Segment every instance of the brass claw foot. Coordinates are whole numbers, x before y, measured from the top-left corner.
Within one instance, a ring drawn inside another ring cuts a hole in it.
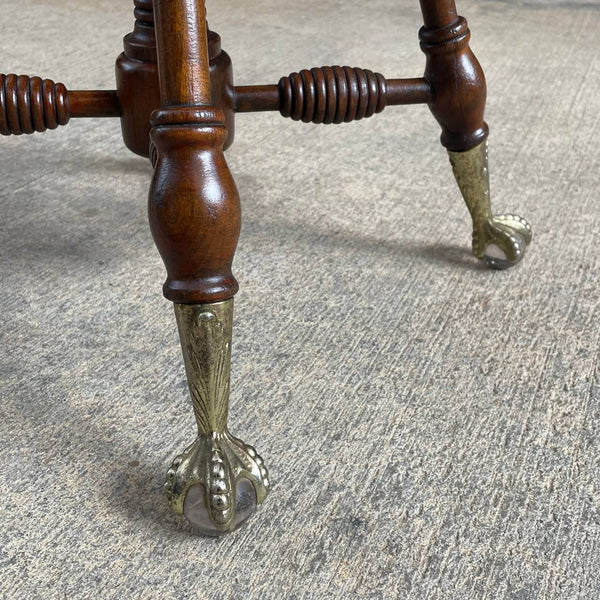
[[[229,396],[231,343],[233,311],[233,300],[201,305],[174,304],[191,395],[198,428],[198,436],[195,442],[176,458],[168,472],[165,489],[169,503],[176,514],[182,515],[197,529],[206,535],[215,536],[234,530],[246,521],[267,496],[269,488],[268,472],[263,461],[254,448],[231,435],[227,428]]]
[[[532,237],[531,227],[525,219],[516,215],[506,214],[493,216],[481,226],[474,228],[473,237],[473,254],[487,263],[491,268],[500,269],[505,269],[517,263],[523,258],[526,248],[531,241]]]
[[[462,152],[448,151],[455,177],[473,220],[473,253],[476,257],[485,261],[491,268],[504,269],[512,266],[520,261],[532,239],[531,225],[523,218],[512,214],[493,215],[491,211],[488,160],[488,140],[470,150]]]
[[[216,536],[236,529],[252,515],[256,508],[267,496],[269,487],[268,473],[263,461],[254,448],[235,438],[226,430],[220,434],[199,436],[195,442],[174,460],[168,472],[165,485],[168,501],[175,513],[183,515],[194,528],[207,535]]]

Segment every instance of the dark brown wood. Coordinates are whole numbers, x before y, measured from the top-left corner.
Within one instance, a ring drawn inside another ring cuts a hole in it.
[[[7,74],[0,74],[0,135],[19,135],[45,131],[68,123],[71,117],[117,117],[121,113],[116,91],[68,91],[62,83],[56,83],[50,80],[25,75]]]
[[[280,96],[278,84],[268,85],[236,86],[235,91],[234,103],[235,111],[243,113],[252,112],[279,111],[280,107]]]
[[[134,8],[135,23],[133,32],[126,35],[123,41],[124,51],[116,60],[116,75],[119,100],[122,108],[121,125],[124,142],[129,149],[142,156],[149,156],[150,114],[160,106],[160,94],[158,86],[158,73],[153,8],[152,0],[134,0]]]
[[[121,108],[116,90],[110,91],[70,91],[66,94],[71,118],[96,118],[121,117]]]
[[[387,93],[387,99],[386,101],[388,106],[397,105],[407,105],[429,103],[433,101],[433,91],[431,86],[425,78],[413,78],[409,79],[389,79],[386,81]]]
[[[62,83],[56,83],[50,80],[24,75],[0,74],[0,135],[19,135],[46,131],[68,123],[71,118],[86,117],[118,117],[121,113],[116,91],[68,91]]]
[[[221,48],[220,37],[207,27],[204,0],[134,0],[135,27],[124,39],[124,51],[116,61],[117,91],[68,91],[63,84],[24,75],[0,75],[0,135],[16,135],[40,132],[66,124],[73,117],[121,117],[124,142],[135,153],[150,157],[155,168],[148,199],[150,229],[168,273],[163,292],[168,299],[179,304],[205,304],[231,299],[239,288],[231,269],[239,235],[241,214],[239,196],[223,151],[234,139],[234,112],[276,111],[295,120],[316,123],[341,123],[370,117],[389,105],[427,103],[442,128],[441,142],[450,152],[456,176],[475,223],[474,247],[481,258],[490,240],[507,240],[501,249],[511,261],[518,261],[532,233],[527,223],[514,215],[490,218],[486,147],[469,154],[460,153],[483,142],[489,132],[484,120],[486,85],[482,69],[469,47],[470,34],[466,21],[457,15],[454,0],[420,0],[424,24],[418,35],[427,58],[424,78],[387,80],[381,75],[364,69],[336,66],[303,70],[281,79],[278,85],[245,86],[234,89],[231,60]],[[181,339],[187,356],[202,357],[206,349],[186,350],[185,333]],[[190,335],[190,340],[200,343],[215,330],[209,328],[200,336]],[[268,477],[258,456],[253,454],[254,467]],[[196,312],[210,319],[218,315],[204,310]]]
[[[124,38],[124,51],[116,60],[116,76],[119,99],[122,108],[121,125],[124,142],[131,151],[142,156],[149,156],[150,114],[161,105],[158,84],[158,70],[156,60],[156,48],[151,0],[136,0],[136,20],[134,31]],[[142,4],[150,4],[150,10],[142,9]]]
[[[233,144],[235,136],[235,121],[234,100],[235,96],[232,61],[228,54],[222,50],[220,36],[216,33],[209,30],[208,33],[210,64],[211,100],[212,105],[220,108],[224,112],[227,131],[227,138],[224,144],[225,151]]]
[[[204,4],[203,0],[155,0],[156,33],[162,109],[153,114],[151,139],[156,149],[156,166],[149,196],[149,218],[153,237],[165,264],[168,276],[163,289],[167,298],[177,303],[209,303],[231,298],[237,291],[238,285],[230,270],[240,231],[240,203],[236,187],[224,157],[223,148],[227,135],[224,112],[220,108],[211,106],[211,83],[209,75],[208,40],[199,32],[206,32]],[[185,81],[180,71],[181,64],[193,54],[198,56],[184,67]],[[177,35],[177,42],[172,44],[171,35]]]
[[[386,105],[386,80],[381,74],[357,68],[334,66],[301,71],[282,78],[279,83],[280,109],[282,115],[298,121],[328,124],[337,124],[361,119],[382,111]]]
[[[158,68],[129,59],[123,54],[119,59],[120,93],[114,90],[98,91],[67,91],[62,84],[56,84],[25,76],[1,75],[0,96],[3,100],[4,113],[0,115],[0,135],[16,135],[26,132],[21,129],[21,120],[27,125],[27,112],[35,108],[36,88],[40,83],[51,87],[52,93],[45,97],[61,99],[65,118],[62,123],[56,122],[56,126],[67,123],[70,118],[96,118],[121,117],[124,136],[128,146],[137,153],[147,157],[151,114],[156,108],[152,90],[158,90]],[[211,92],[213,104],[225,110],[228,132],[226,148],[233,142],[234,112],[285,111],[285,100],[278,85],[233,87],[231,62],[227,54],[220,50],[220,41],[217,35],[210,31],[213,38],[212,48],[217,54],[211,61]],[[433,99],[431,87],[425,78],[412,79],[394,79],[385,81],[385,88],[378,91],[385,94],[385,105],[428,103]],[[6,114],[19,111],[19,105],[27,111],[24,118],[11,118],[15,128],[9,128]],[[20,94],[14,95],[11,85],[15,85],[17,77],[21,78]],[[48,127],[41,118],[33,131],[45,131]],[[358,111],[355,120],[372,115]],[[145,89],[149,92],[142,96],[148,103],[140,99],[140,89]],[[51,119],[48,124],[54,126],[55,119]],[[127,108],[122,113],[121,102]]]
[[[280,111],[283,116],[315,123],[338,123],[335,118],[338,107],[342,116],[341,121],[358,120],[369,116],[389,105],[403,105],[433,102],[433,93],[429,83],[425,78],[405,79],[386,79],[370,71],[356,68],[342,67],[342,76],[345,80],[345,88],[338,87],[336,75],[341,67],[321,67],[295,73],[286,78],[281,79],[279,85],[243,86],[235,88],[235,112]],[[354,109],[350,110],[351,96],[354,103]],[[341,96],[342,89],[346,91],[346,96]],[[328,108],[328,98],[333,100]],[[341,110],[344,106],[346,110],[342,115]]]
[[[136,21],[133,32],[124,38],[124,52],[117,61],[117,91],[67,91],[64,85],[37,77],[0,75],[0,134],[7,135],[44,131],[67,123],[71,117],[121,117],[125,144],[135,152],[148,157],[150,126],[155,147],[156,170],[150,201],[150,216],[153,233],[168,270],[165,295],[176,302],[208,302],[231,297],[238,288],[230,270],[239,232],[239,199],[222,151],[233,140],[234,112],[277,110],[293,119],[316,123],[339,123],[369,117],[388,105],[427,102],[442,127],[442,144],[452,151],[467,150],[482,142],[489,132],[483,118],[486,93],[485,77],[469,46],[470,33],[466,21],[457,15],[454,0],[420,0],[425,25],[420,32],[421,46],[427,57],[424,78],[386,80],[382,75],[363,69],[334,66],[300,71],[280,80],[279,85],[233,87],[231,61],[221,48],[220,37],[208,29],[203,0],[134,0]]]
[[[135,7],[134,14],[136,19],[133,32],[124,37],[124,52],[118,57],[116,65],[117,87],[122,110],[121,121],[124,140],[128,148],[139,155],[149,156],[150,115],[160,107],[160,96],[153,5],[152,0],[134,0]],[[208,31],[210,66],[210,76],[213,81],[212,90],[212,104],[221,108],[225,111],[228,133],[225,149],[230,146],[234,139],[233,74],[231,61],[228,55],[222,51],[220,37],[212,31]]]
[[[484,75],[479,63],[469,47],[470,33],[465,19],[457,16],[454,0],[420,0],[425,25],[420,31],[421,48],[427,57],[425,77],[432,87],[434,98],[429,107],[442,128],[441,142],[448,150],[461,151],[470,149],[484,141],[488,134],[488,127],[484,120],[484,113],[486,97],[486,84]]]
[[[47,79],[43,80],[39,77],[11,74],[6,75],[0,74],[0,135],[17,135],[41,132],[67,124],[70,118],[67,90],[64,85]]]
[[[445,27],[455,22],[458,17],[455,4],[455,0],[420,0],[421,10],[423,15],[423,19],[425,27],[431,29]]]

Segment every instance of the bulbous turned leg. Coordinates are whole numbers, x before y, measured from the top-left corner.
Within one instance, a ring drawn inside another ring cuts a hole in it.
[[[484,260],[491,268],[504,269],[517,263],[523,258],[526,248],[532,240],[532,231],[530,225],[524,218],[511,214],[493,215],[491,210],[488,159],[488,140],[465,152],[448,151],[454,175],[473,220],[473,254],[478,258]]]
[[[230,365],[233,303],[233,299],[222,302],[199,305],[174,304],[189,386],[198,428],[198,436],[194,443],[175,459],[168,472],[165,487],[169,502],[175,513],[182,515],[197,529],[206,535],[217,536],[237,528],[252,515],[256,507],[266,498],[269,488],[268,472],[263,461],[254,448],[231,435],[227,428],[230,379]]]

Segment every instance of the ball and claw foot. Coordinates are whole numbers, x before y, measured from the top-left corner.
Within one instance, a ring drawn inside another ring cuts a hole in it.
[[[475,229],[473,233],[473,255],[485,261],[490,268],[499,269],[506,269],[518,263],[524,256],[527,246],[531,243],[532,237],[531,225],[523,218],[512,214],[494,215],[480,227]]]
[[[524,218],[511,214],[493,215],[491,210],[488,159],[488,144],[487,140],[473,148],[464,152],[449,151],[448,153],[455,177],[473,220],[473,254],[478,258],[485,261],[490,268],[505,269],[514,265],[521,261],[532,238],[531,226]]]
[[[174,460],[167,474],[165,489],[169,503],[176,514],[183,515],[194,528],[205,535],[218,536],[236,529],[250,517],[267,496],[269,489],[268,472],[262,459],[253,447],[234,437],[227,431],[216,434],[199,436],[193,444]]]

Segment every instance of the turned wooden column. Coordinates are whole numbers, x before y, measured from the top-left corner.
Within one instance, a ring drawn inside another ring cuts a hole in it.
[[[420,0],[421,8],[424,20],[424,26],[419,33],[422,51],[427,55],[425,77],[432,87],[434,99],[429,104],[430,109],[442,128],[441,142],[449,151],[465,151],[477,146],[487,138],[488,128],[484,120],[484,112],[486,97],[486,82],[481,66],[469,47],[470,33],[466,20],[462,17],[458,16],[454,0]]]
[[[177,303],[209,303],[231,298],[237,291],[238,285],[230,270],[240,230],[240,204],[237,190],[223,154],[223,146],[227,137],[224,111],[211,105],[211,86],[209,66],[208,37],[203,0],[155,0],[154,5],[159,77],[162,108],[153,114],[151,138],[157,152],[157,160],[149,197],[149,220],[154,239],[167,269],[168,276],[164,288],[165,297]]]

